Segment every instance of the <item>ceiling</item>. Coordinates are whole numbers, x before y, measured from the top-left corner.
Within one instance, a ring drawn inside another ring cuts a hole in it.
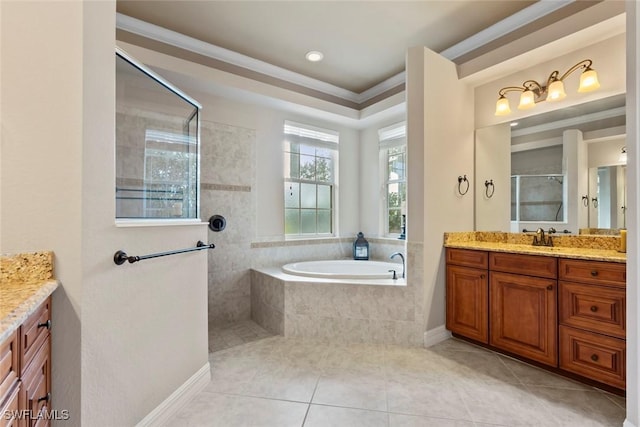
[[[404,71],[406,48],[413,46],[425,46],[436,52],[443,52],[516,13],[523,13],[535,3],[553,3],[557,9],[547,14],[565,15],[578,7],[585,8],[599,2],[587,1],[555,0],[548,2],[502,0],[414,1],[195,1],[117,0],[117,12],[303,75],[359,94]],[[304,56],[310,49],[324,52],[324,60],[318,63],[309,63]],[[474,50],[485,51],[490,44],[484,43],[460,53],[467,60]],[[524,32],[531,30],[525,24],[510,30]],[[507,41],[508,35],[493,37]]]

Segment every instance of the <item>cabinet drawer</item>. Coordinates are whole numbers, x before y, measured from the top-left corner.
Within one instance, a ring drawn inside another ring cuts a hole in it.
[[[626,287],[626,264],[597,261],[559,259],[559,279],[583,283],[589,283],[621,287]]]
[[[23,324],[21,328],[21,344],[22,348],[21,353],[21,373],[24,373],[37,351],[49,336],[49,331],[51,319],[51,298],[47,298]]]
[[[18,368],[19,358],[18,331],[15,331],[12,335],[7,338],[4,342],[0,343],[0,405],[2,404],[4,399],[18,380],[19,366]]]
[[[0,427],[16,427],[20,424],[20,420],[8,414],[16,414],[19,409],[19,383],[16,383],[14,388],[10,392],[8,397],[3,404],[2,401],[2,397],[0,397],[0,419]]]
[[[625,329],[626,317],[626,302],[625,291],[622,289],[560,281],[559,285],[560,289],[559,301],[560,309],[560,322],[565,325],[594,331],[624,339],[626,335]]]
[[[493,271],[498,271],[517,274],[555,279],[557,276],[557,259],[553,257],[493,252],[489,253],[489,269]]]
[[[446,253],[446,261],[448,264],[452,264],[469,267],[487,269],[488,267],[488,253],[484,251],[480,251],[464,249],[447,248]]]
[[[625,389],[625,362],[626,344],[624,340],[605,336],[560,325],[560,368],[621,389]]]
[[[23,407],[34,417],[28,425],[38,425],[42,421],[47,421],[46,417],[36,418],[38,413],[44,413],[50,411],[51,403],[51,377],[50,354],[50,343],[48,338],[35,354],[31,364],[28,366],[21,379],[22,384],[21,399]],[[48,425],[48,421],[44,424]]]

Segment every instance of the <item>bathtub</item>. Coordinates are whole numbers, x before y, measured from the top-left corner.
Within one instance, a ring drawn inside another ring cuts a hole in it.
[[[395,270],[398,278],[402,278],[403,268],[403,264],[377,261],[345,260],[325,260],[323,261],[306,261],[287,264],[282,267],[283,272],[291,275],[326,279],[391,279],[394,274],[388,270]]]

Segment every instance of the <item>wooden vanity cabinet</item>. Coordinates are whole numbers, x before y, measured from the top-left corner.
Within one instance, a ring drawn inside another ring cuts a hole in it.
[[[487,344],[489,340],[488,321],[488,257],[486,252],[460,249],[447,249],[446,253],[447,261],[446,273],[447,277],[446,281],[447,285],[446,291],[447,295],[446,326],[448,330],[477,341]]]
[[[565,370],[620,389],[626,389],[626,264],[597,261],[560,259],[559,264],[559,280],[560,292],[559,296],[560,330],[560,368]]]
[[[559,373],[572,374],[622,391],[626,388],[626,265],[621,263],[558,258],[551,256],[545,256],[446,248],[447,270],[447,328],[456,335],[486,344],[491,348],[543,364]]]
[[[50,425],[47,415],[38,416],[40,411],[49,413],[51,402],[51,363],[50,338],[51,316],[51,298],[49,297],[19,326],[15,332],[0,345],[0,427],[42,427]],[[15,418],[5,416],[6,410],[21,415]]]
[[[490,344],[495,347],[554,367],[557,367],[557,348],[556,281],[551,279],[491,271],[490,276]]]

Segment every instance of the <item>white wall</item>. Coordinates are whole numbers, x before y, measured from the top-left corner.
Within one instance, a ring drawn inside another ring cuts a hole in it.
[[[200,252],[117,267],[112,260],[114,251],[122,249],[133,255],[191,246],[199,239],[206,240],[205,226],[174,227],[116,228],[115,223],[114,165],[115,87],[115,2],[2,2],[2,200],[2,253],[29,250],[54,250],[55,274],[63,286],[53,294],[53,408],[70,410],[71,420],[63,425],[135,425],[203,366],[207,366],[206,285],[206,255]]]
[[[502,124],[475,130],[475,196],[475,231],[510,231],[511,193],[511,133],[509,124]],[[493,188],[487,188],[484,183],[489,180],[493,181]],[[492,197],[487,197],[488,193]]]
[[[444,232],[473,230],[473,190],[461,197],[457,192],[459,176],[466,174],[468,178],[473,178],[473,144],[474,140],[473,121],[473,90],[457,79],[455,64],[432,51],[422,47],[415,47],[408,50],[406,63],[407,77],[407,96],[408,170],[409,175],[408,192],[408,248],[413,247],[412,243],[423,243],[424,282],[424,313],[428,330],[445,324],[445,277],[443,239]]]
[[[619,159],[622,147],[627,143],[624,135],[608,140],[599,142],[588,142],[588,167],[591,168],[601,166],[606,166],[624,164]]]
[[[626,51],[627,91],[626,105],[627,111],[626,119],[627,135],[626,143],[628,155],[627,175],[628,179],[628,198],[627,225],[628,231],[627,254],[627,283],[631,285],[627,287],[627,367],[626,371],[627,377],[627,416],[624,427],[640,427],[640,384],[638,380],[638,374],[640,370],[639,345],[640,317],[638,313],[640,306],[640,293],[637,285],[640,281],[640,275],[638,271],[638,262],[640,258],[638,228],[640,221],[639,203],[640,197],[640,177],[638,173],[638,167],[640,163],[638,140],[640,133],[640,112],[639,108],[640,98],[640,31],[640,12],[638,3],[633,1],[626,1],[627,21],[627,47]]]

